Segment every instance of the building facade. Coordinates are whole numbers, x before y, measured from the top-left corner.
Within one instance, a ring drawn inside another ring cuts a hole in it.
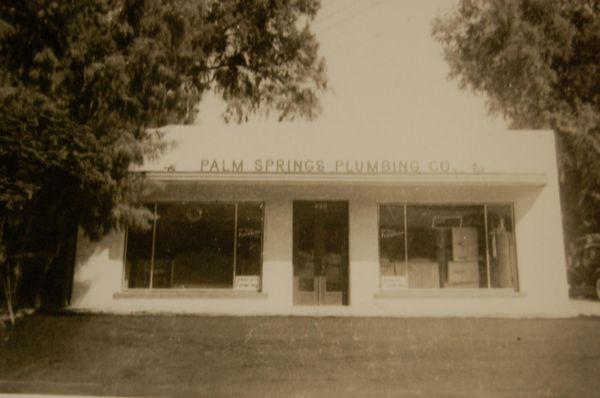
[[[448,137],[440,133],[409,140],[398,134],[372,141],[350,137],[343,140],[314,136],[278,136],[267,134],[248,138],[235,134],[201,139],[197,146],[182,145],[160,163],[148,165],[139,170],[152,184],[142,203],[157,217],[149,230],[118,230],[96,243],[79,236],[71,308],[79,310],[114,312],[163,312],[241,315],[439,316],[568,316],[568,298],[554,137],[551,131],[503,131]]]

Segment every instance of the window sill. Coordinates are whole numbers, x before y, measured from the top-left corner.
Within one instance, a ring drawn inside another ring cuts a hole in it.
[[[516,292],[511,289],[405,289],[407,290],[389,291],[381,291],[375,294],[376,299],[414,298],[499,298],[516,298],[525,297],[525,293],[521,292]]]
[[[113,294],[114,299],[178,299],[201,298],[206,298],[210,299],[214,298],[243,299],[262,299],[268,297],[267,293],[262,292],[225,289],[197,289],[193,290],[187,289],[140,289],[138,290],[131,289],[118,292]]]

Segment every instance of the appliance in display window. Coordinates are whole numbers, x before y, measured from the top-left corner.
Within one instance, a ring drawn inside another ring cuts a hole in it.
[[[478,232],[476,228],[472,227],[462,227],[458,228],[452,228],[452,260],[448,262],[448,280],[447,287],[475,288],[479,287],[479,264],[478,259],[479,255]]]
[[[504,218],[500,218],[498,225],[490,234],[490,272],[491,286],[502,288],[517,287],[516,274],[516,269],[514,269],[516,262],[514,250],[513,234],[505,228]]]

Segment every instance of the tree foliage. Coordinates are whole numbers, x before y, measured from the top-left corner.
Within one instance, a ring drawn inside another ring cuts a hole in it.
[[[600,230],[600,7],[600,0],[569,1],[555,0],[461,0],[457,8],[449,14],[436,18],[433,29],[434,37],[443,44],[445,57],[450,67],[450,76],[457,79],[462,87],[486,96],[489,113],[503,115],[515,128],[550,128],[557,132],[564,209],[567,233],[573,236]]]
[[[132,206],[140,184],[128,172],[133,165],[141,164],[145,158],[159,155],[164,146],[160,129],[165,124],[191,122],[196,115],[203,94],[212,90],[226,101],[225,119],[241,122],[256,112],[276,112],[282,120],[298,116],[312,118],[319,113],[318,93],[326,88],[325,66],[309,24],[320,7],[319,0],[3,0],[0,4],[0,232],[7,259],[25,253],[55,253],[78,223],[90,237],[100,237],[125,218],[134,219],[144,212]]]

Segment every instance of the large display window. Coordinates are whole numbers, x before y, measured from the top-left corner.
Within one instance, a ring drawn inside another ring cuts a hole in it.
[[[227,203],[217,202],[188,202],[184,203],[156,203],[147,205],[148,209],[155,214],[152,226],[149,230],[140,231],[131,229],[127,232],[125,262],[126,268],[124,286],[130,289],[178,289],[233,288],[239,290],[259,290],[262,263],[263,221],[263,204],[254,202]]]
[[[426,205],[382,204],[379,208],[379,243],[381,286],[383,290],[458,288],[468,289],[479,288],[507,288],[518,289],[514,224],[512,206],[507,204],[481,205]]]

